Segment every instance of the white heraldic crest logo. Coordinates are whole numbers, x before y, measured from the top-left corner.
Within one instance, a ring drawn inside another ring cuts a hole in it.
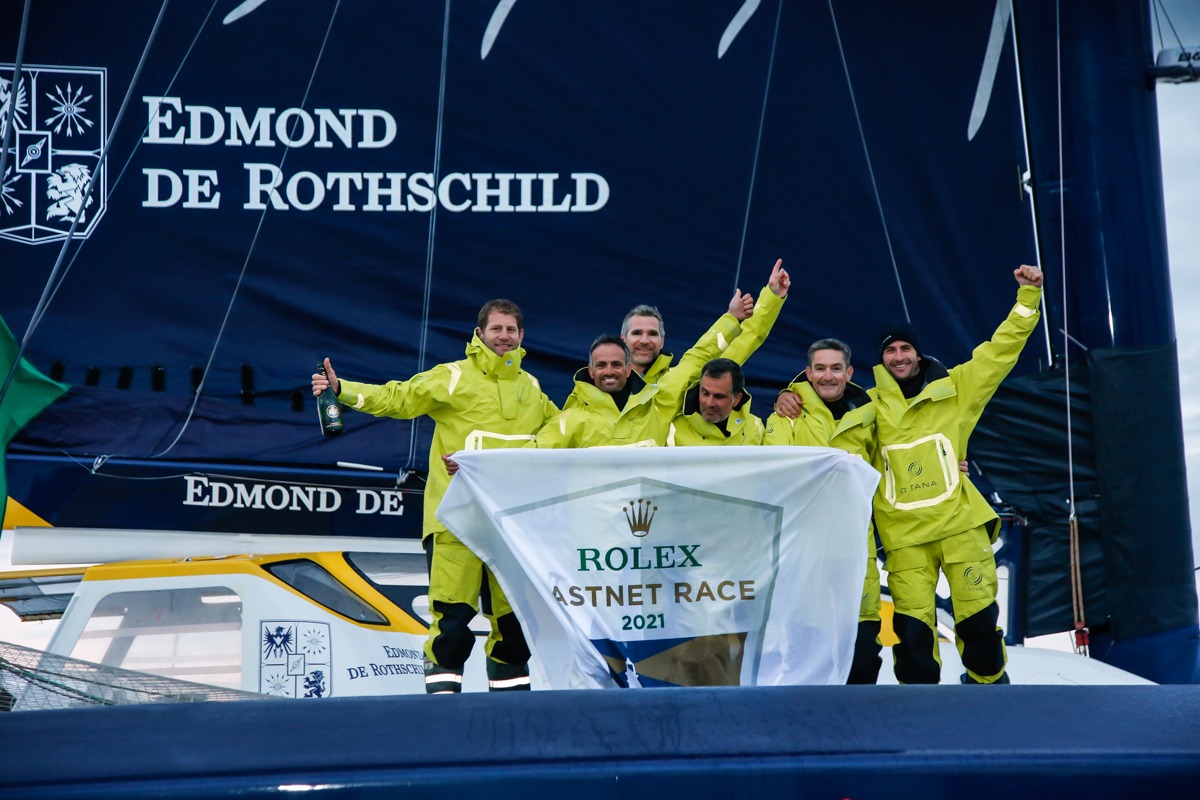
[[[260,693],[295,698],[318,698],[333,694],[332,679],[331,631],[328,623],[298,620],[261,620],[260,625]]]
[[[0,64],[0,141],[7,142],[0,179],[0,237],[30,244],[62,241],[74,227],[75,238],[87,238],[104,212],[106,193],[106,169],[99,161],[107,140],[106,99],[106,71],[102,68],[54,67],[23,65],[18,79],[11,64]]]

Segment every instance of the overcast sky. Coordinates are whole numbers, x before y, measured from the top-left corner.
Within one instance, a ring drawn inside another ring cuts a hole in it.
[[[1180,366],[1180,377],[1194,555],[1200,554],[1200,83],[1174,84],[1160,83],[1157,89],[1169,255]],[[1185,45],[1200,45],[1200,2],[1192,0],[1154,0],[1154,4],[1165,11]],[[1164,21],[1162,28],[1167,47],[1178,46]],[[1155,38],[1156,51],[1163,45]],[[1194,564],[1200,564],[1200,557],[1194,556]]]

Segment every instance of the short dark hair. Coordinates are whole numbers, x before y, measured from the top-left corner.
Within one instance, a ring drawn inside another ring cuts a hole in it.
[[[665,326],[663,322],[663,317],[657,308],[646,304],[642,304],[636,306],[628,312],[623,321],[621,329],[621,337],[624,338],[628,333],[630,326],[630,321],[633,316],[649,316],[657,319],[659,326],[659,332],[661,336],[665,337]]]
[[[727,374],[731,376],[732,392],[738,394],[743,392],[745,384],[744,373],[741,366],[737,362],[727,358],[718,358],[710,361],[703,368],[701,375],[716,379],[720,378]]]
[[[609,334],[604,334],[596,338],[592,343],[589,349],[588,362],[590,365],[592,361],[592,355],[599,346],[610,344],[620,347],[624,353],[626,364],[630,363],[631,357],[629,348],[624,341],[620,337]]]
[[[516,319],[518,329],[523,331],[523,316],[518,306],[510,300],[504,299],[493,299],[484,304],[477,315],[477,327],[481,330],[486,329],[490,315],[494,312],[511,315]]]
[[[808,349],[807,353],[808,361],[808,365],[811,366],[814,354],[819,350],[834,350],[839,351],[844,354],[847,367],[851,362],[851,350],[848,344],[833,338],[823,338],[814,342]]]

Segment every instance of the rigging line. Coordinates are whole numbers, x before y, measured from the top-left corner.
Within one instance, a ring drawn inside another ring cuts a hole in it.
[[[1164,41],[1162,33],[1161,20],[1159,14],[1159,9],[1161,5],[1161,0],[1155,0],[1151,4],[1151,8],[1153,15],[1154,24],[1158,34],[1159,49],[1163,49],[1163,45]]]
[[[149,458],[159,458],[169,453],[180,440],[189,426],[203,392],[205,381],[214,361],[241,287],[271,204],[265,203],[222,320],[198,385],[194,391],[192,401],[185,419],[175,437],[167,447]],[[305,108],[340,8],[340,0],[336,0],[302,98],[300,108]],[[286,144],[277,167],[281,172],[291,148],[291,144]],[[296,126],[300,124],[300,120],[296,118],[287,140],[293,142]]]
[[[2,192],[6,177],[6,164],[13,128],[12,124],[18,103],[18,88],[19,88],[31,6],[32,0],[25,0],[17,48],[9,107],[2,121],[3,140],[0,144],[0,192]]]
[[[425,271],[425,280],[422,301],[422,318],[418,346],[418,372],[424,372],[427,347],[437,214],[436,202],[430,212]],[[444,8],[443,34],[438,93],[438,101],[434,148],[433,181],[435,187],[440,179],[440,168],[442,147],[448,54],[449,25],[451,1],[446,0]],[[411,423],[409,452],[405,468],[399,473],[398,482],[403,483],[416,460],[417,437],[420,421],[419,416]]]
[[[781,19],[783,0],[779,0],[772,43],[763,95],[755,148],[743,222],[733,289],[737,289],[743,264],[744,251],[759,161],[767,108]]]
[[[877,184],[863,125],[856,99],[845,53],[833,6],[833,0],[829,0],[829,8],[835,35],[860,138],[877,207],[897,285],[904,316],[907,321],[912,322],[909,311],[893,247],[879,190]]]
[[[25,352],[32,335],[40,323],[58,281],[64,258],[95,189],[95,173],[86,183],[80,203],[80,212],[75,215],[45,286],[33,313],[14,359],[14,367],[0,389],[0,398],[6,392],[15,369]],[[110,130],[109,136],[97,160],[97,171],[104,162],[115,139],[112,133],[118,130],[158,32],[170,1],[164,0],[150,33],[128,88]]]
[[[196,45],[201,35],[215,11],[220,0],[213,0],[207,15],[198,28],[187,50],[163,92],[164,96],[168,95],[173,88]],[[113,181],[109,185],[106,200],[111,198],[131,164],[150,127],[148,120],[142,134],[137,140]],[[89,240],[85,238],[78,242],[70,260],[67,264],[47,300],[47,307],[53,301],[81,253],[82,249]]]
[[[32,0],[25,0],[16,56],[14,64],[14,72],[8,111],[0,122],[3,126],[3,139],[0,143],[0,195],[2,197],[7,175],[5,163],[12,134],[16,108],[18,104],[21,73],[31,5]],[[19,367],[24,349],[23,344],[19,349],[0,387],[0,404],[3,400]]]
[[[80,211],[75,217],[65,237],[56,262],[47,281],[43,294],[36,306],[22,344],[22,351],[35,330],[40,324],[52,297],[65,276],[62,266],[65,255],[71,244],[80,221],[85,215],[84,210],[89,204],[96,185],[95,173],[87,183],[80,202]],[[164,0],[117,114],[110,129],[108,138],[97,160],[97,172],[101,164],[105,163],[115,138],[114,134],[119,128],[142,71],[166,13],[170,0]]]
[[[1019,39],[1017,32],[1019,21],[1015,5],[1012,9],[1012,35],[1016,84],[1021,121],[1026,171],[1022,176],[1022,189],[1030,200],[1030,222],[1034,243],[1036,262],[1039,267],[1044,264],[1037,217],[1037,200],[1033,182],[1033,169],[1030,142],[1029,126],[1027,121],[1023,88]],[[1044,291],[1039,302],[1041,315],[1043,322],[1043,335],[1047,360],[1047,368],[1053,367],[1054,359],[1046,299]]]
[[[1064,149],[1062,85],[1061,4],[1061,0],[1056,3],[1056,99],[1059,190],[1060,260],[1064,341],[1063,350],[1068,470],[1069,538],[1071,552],[1070,565],[1070,575],[1076,636],[1076,652],[1086,655],[1086,614],[1083,602],[1081,567],[1079,555],[1079,532],[1075,493],[1073,450],[1073,427],[1070,392],[1070,359],[1066,356],[1069,351],[1066,331],[1069,330],[1067,298]]]
[[[1178,46],[1182,49],[1184,46],[1182,40],[1165,8],[1162,4],[1161,0],[1158,0],[1158,4],[1162,6],[1163,16],[1165,17]],[[1160,28],[1160,43],[1162,40]]]
[[[1160,49],[1165,49],[1166,45],[1161,29],[1161,22],[1159,22],[1158,9],[1160,6],[1162,10],[1162,16],[1166,19],[1177,44],[1180,49],[1186,52],[1186,48],[1171,19],[1162,0],[1156,0],[1155,11],[1155,20],[1158,25],[1159,31]],[[1194,80],[1197,76],[1197,62],[1189,60],[1187,69]]]

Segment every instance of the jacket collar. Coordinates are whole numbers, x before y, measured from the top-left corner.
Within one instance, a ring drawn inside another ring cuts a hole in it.
[[[875,365],[874,372],[876,387],[882,396],[904,400],[910,404],[922,399],[941,399],[956,394],[952,382],[942,380],[949,377],[949,372],[945,365],[933,357],[923,356],[920,360],[921,373],[925,375],[925,384],[921,391],[909,400],[905,400],[898,383],[882,364]]]
[[[699,413],[699,382],[696,382],[690,387],[685,395],[682,413],[685,415]],[[748,413],[751,396],[748,390],[743,389],[741,400],[731,408],[731,418],[735,412]]]
[[[586,366],[576,371],[574,378],[574,387],[572,394],[589,406],[606,405],[616,409],[616,404],[608,393],[595,386]],[[648,385],[639,374],[631,370],[627,386],[629,390],[629,401],[626,405],[626,409],[631,408],[638,404],[641,397],[648,397],[651,393],[643,394],[645,389],[652,387],[656,388],[655,384]]]
[[[800,372],[787,388],[803,398],[806,408],[810,402],[818,402],[825,407],[824,402],[809,381],[805,372]],[[866,390],[852,382],[848,382],[844,391],[843,398],[849,402],[850,409],[857,408],[869,403],[871,399]]]
[[[523,347],[519,347],[502,355],[497,354],[485,345],[478,335],[474,334],[465,351],[467,358],[486,375],[491,375],[499,379],[507,379],[516,377],[521,369],[521,363],[526,351]]]

